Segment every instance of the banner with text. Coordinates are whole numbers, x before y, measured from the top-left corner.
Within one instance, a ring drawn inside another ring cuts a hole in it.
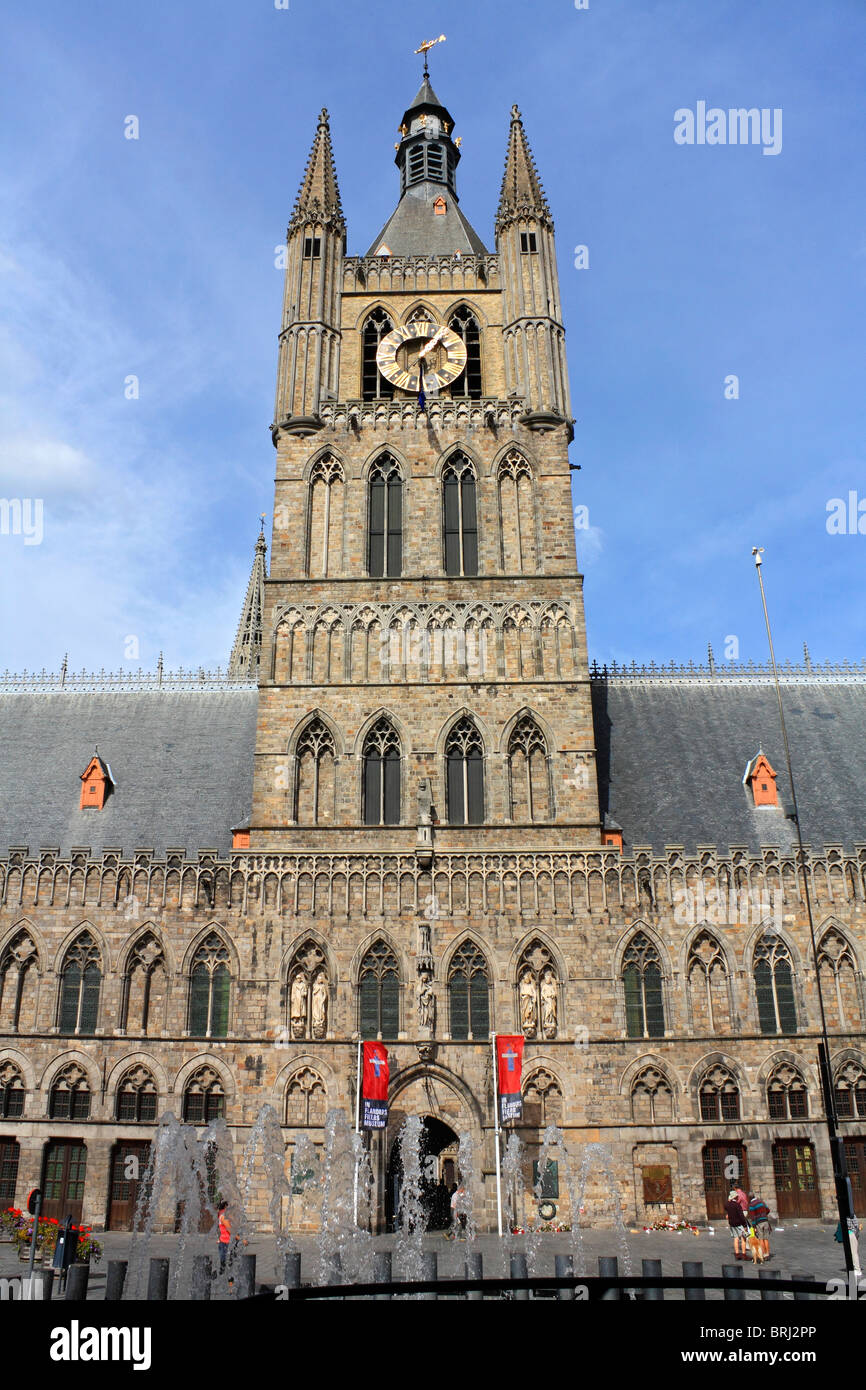
[[[386,1127],[388,1115],[388,1101],[389,1067],[387,1050],[381,1042],[365,1042],[363,1044],[363,1074],[362,1079],[363,1113],[362,1125],[366,1129],[381,1129]]]
[[[522,1120],[522,1101],[521,1084],[523,1049],[525,1040],[522,1035],[496,1037],[496,1048],[500,1117],[501,1123]]]

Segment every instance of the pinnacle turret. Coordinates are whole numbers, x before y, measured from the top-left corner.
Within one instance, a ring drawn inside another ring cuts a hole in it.
[[[289,225],[289,233],[305,223],[313,222],[319,225],[345,229],[345,222],[341,204],[330,134],[328,112],[324,107],[320,114],[317,130]]]
[[[266,576],[266,544],[262,519],[262,527],[256,543],[253,563],[229,664],[228,678],[240,681],[254,681],[258,680],[263,628],[264,587]]]
[[[497,232],[516,218],[526,217],[533,218],[552,230],[553,224],[549,206],[540,181],[519,110],[516,104],[512,106],[510,134],[496,223]]]

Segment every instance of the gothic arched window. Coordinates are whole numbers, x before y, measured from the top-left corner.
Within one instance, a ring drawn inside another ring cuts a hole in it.
[[[402,478],[399,466],[391,456],[386,454],[376,461],[370,472],[369,488],[368,573],[373,577],[398,577],[402,571]]]
[[[400,823],[400,788],[401,766],[399,737],[390,721],[384,717],[379,719],[366,736],[363,747],[363,819],[365,825],[396,825]]]
[[[189,1079],[184,1089],[183,1098],[183,1123],[195,1125],[209,1124],[217,1119],[225,1117],[225,1096],[219,1076],[211,1067],[206,1065],[199,1068]]]
[[[547,749],[544,736],[532,716],[526,714],[518,720],[510,736],[508,746],[508,760],[510,799],[510,813],[512,821],[543,821],[551,819],[550,779]]]
[[[536,568],[536,546],[532,472],[526,459],[517,449],[512,449],[499,465],[498,474],[501,545],[501,562],[505,573],[533,573]]]
[[[784,942],[772,933],[765,933],[756,947],[754,961],[754,974],[760,1029],[763,1034],[794,1033],[798,1030],[790,953]]]
[[[96,943],[90,932],[83,932],[68,950],[62,968],[59,1017],[59,1030],[61,1034],[86,1034],[95,1032],[97,1023],[101,980],[101,957]]]
[[[155,1121],[157,1117],[158,1096],[156,1084],[152,1075],[145,1067],[139,1065],[129,1070],[121,1080],[117,1090],[116,1103],[116,1117],[118,1122],[129,1123],[150,1123]]]
[[[730,1070],[717,1064],[707,1072],[699,1086],[700,1117],[703,1121],[714,1122],[724,1122],[740,1120],[740,1096],[739,1087]]]
[[[89,1118],[90,1112],[91,1094],[87,1077],[82,1068],[73,1062],[64,1068],[53,1081],[49,1097],[49,1119],[62,1119],[81,1120]]]
[[[776,1067],[769,1080],[767,1089],[769,1117],[773,1120],[794,1120],[808,1118],[808,1094],[806,1084],[802,1075],[796,1068],[787,1063],[783,1063]]]
[[[286,1125],[296,1127],[320,1127],[324,1125],[327,1108],[327,1097],[325,1084],[321,1076],[311,1068],[307,1067],[292,1077],[288,1084],[286,1092]]]
[[[664,1123],[673,1120],[673,1094],[671,1085],[666,1076],[654,1066],[647,1066],[638,1075],[633,1082],[631,1095],[632,1117],[635,1121],[652,1124]]]
[[[470,718],[464,717],[457,722],[448,735],[445,748],[446,770],[447,814],[449,823],[454,825],[483,823],[484,807],[483,746],[480,733]]]
[[[838,1119],[866,1119],[866,1070],[856,1062],[849,1062],[837,1074],[835,1082],[835,1097]]]
[[[470,460],[460,453],[451,456],[443,472],[443,524],[445,573],[450,576],[473,576],[478,574],[478,539],[475,468]]]
[[[377,352],[380,340],[393,330],[393,322],[384,309],[376,308],[369,315],[365,322],[362,332],[362,399],[393,398],[394,386],[379,371],[377,361]]]
[[[661,967],[658,952],[644,933],[640,932],[632,940],[624,954],[622,973],[625,998],[627,1037],[663,1037],[665,1031]]]
[[[533,1073],[527,1080],[524,1087],[523,1124],[543,1130],[552,1125],[561,1125],[563,1117],[563,1099],[561,1087],[552,1074],[543,1069]]]
[[[310,721],[298,739],[296,758],[295,818],[298,824],[334,823],[335,818],[335,797],[336,793],[335,774],[336,763],[334,740],[330,731],[319,717]]]
[[[167,988],[167,978],[163,949],[153,933],[148,932],[137,943],[129,958],[126,1007],[123,1025],[127,1032],[158,1033],[164,1025]]]
[[[359,975],[359,996],[360,1028],[363,1038],[370,1040],[378,1038],[395,1039],[399,1031],[399,971],[396,957],[384,941],[378,941],[368,950],[361,964]]]
[[[37,953],[36,945],[27,931],[23,930],[7,945],[0,959],[0,1030],[14,1032],[26,1027],[35,1028]]]
[[[473,312],[466,305],[461,305],[454,311],[447,325],[463,339],[467,352],[466,367],[452,385],[451,392],[452,396],[467,396],[478,400],[482,395],[481,340],[479,324]]]
[[[226,1037],[228,1030],[231,979],[228,948],[216,932],[211,932],[195,952],[190,975],[189,1010],[189,1032],[192,1037]]]
[[[716,938],[709,931],[701,931],[690,948],[686,972],[693,1025],[696,1031],[705,1031],[711,1034],[723,1031],[730,1032],[730,1008],[726,959]]]
[[[450,1015],[450,1033],[452,1038],[486,1040],[490,1031],[489,974],[486,960],[479,948],[473,942],[464,942],[452,957],[448,980]]]
[[[10,1060],[0,1064],[0,1119],[14,1119],[23,1115],[25,1094],[24,1082],[20,1071]],[[4,1177],[0,1173],[0,1180]]]
[[[828,1028],[859,1028],[860,1014],[858,999],[856,963],[850,945],[840,931],[832,927],[825,932],[819,944],[818,963]]]
[[[309,511],[307,557],[307,574],[312,577],[326,577],[340,572],[342,528],[345,490],[343,469],[338,460],[328,455],[316,461],[310,474],[309,493]]]

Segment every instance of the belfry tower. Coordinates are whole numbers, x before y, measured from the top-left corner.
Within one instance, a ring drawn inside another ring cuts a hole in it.
[[[489,253],[459,207],[456,174],[460,151],[453,120],[426,77],[399,125],[400,201],[365,256],[345,256],[345,230],[326,111],[322,113],[289,228],[273,439],[277,455],[272,561],[266,592],[259,723],[251,841],[252,848],[421,853],[485,848],[511,851],[601,841],[581,589],[576,563],[568,455],[572,430],[552,220],[518,110],[513,108],[496,230],[497,252]]]

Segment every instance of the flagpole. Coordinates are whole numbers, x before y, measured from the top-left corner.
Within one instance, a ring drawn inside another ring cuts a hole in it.
[[[356,1090],[356,1117],[355,1130],[356,1134],[360,1134],[360,1107],[361,1073],[362,1040],[358,1039]],[[358,1180],[359,1154],[356,1149],[354,1167],[354,1223],[357,1227],[358,1219]]]
[[[496,1043],[496,1033],[491,1034],[493,1059],[495,1131],[495,1151],[498,1233],[499,1237],[503,1235],[502,1226],[501,1164],[500,1159],[500,1107]]]

